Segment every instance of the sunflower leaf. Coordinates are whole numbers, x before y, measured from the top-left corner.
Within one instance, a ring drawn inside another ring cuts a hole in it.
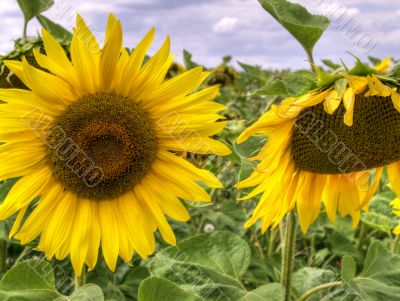
[[[238,301],[262,301],[266,300],[271,301],[279,301],[283,300],[284,295],[283,290],[281,285],[277,283],[272,283],[261,286],[254,290],[249,292],[242,298]]]
[[[282,25],[285,29],[289,31],[293,36],[304,48],[309,56],[310,56],[315,45],[330,23],[329,19],[324,16],[310,14],[304,7],[298,4],[295,4],[285,0],[258,0],[265,10]]]
[[[300,269],[293,274],[293,286],[299,296],[304,294],[304,293],[317,286],[334,281],[335,279],[335,274],[330,270],[323,269],[319,268],[307,267]],[[324,294],[322,292],[309,299],[309,301],[313,301],[320,300]]]
[[[334,63],[332,60],[328,59],[324,59],[322,60],[323,64],[324,64],[331,69],[334,70],[341,68],[341,65]]]
[[[376,229],[389,234],[391,232],[392,226],[392,222],[390,218],[382,214],[380,214],[373,212],[363,212],[361,216],[361,220],[370,227],[374,229]]]
[[[363,271],[356,277],[347,283],[348,291],[349,293],[351,288],[362,300],[371,301],[378,300],[393,301],[398,300],[400,293],[400,257],[397,255],[392,255],[381,242],[375,241],[369,247],[365,261]]]
[[[64,43],[67,42],[71,42],[72,38],[72,33],[62,26],[52,21],[46,17],[42,15],[41,15],[36,16],[36,17],[40,24],[53,36],[60,42]]]
[[[247,292],[243,288],[240,281],[249,266],[251,253],[249,245],[239,236],[231,232],[213,232],[213,233],[197,235],[178,243],[177,246],[167,248],[156,255],[151,265],[150,270],[153,276],[164,278],[172,282],[181,289],[200,298],[212,301],[233,300],[237,300],[245,296]]]
[[[348,74],[351,75],[364,76],[372,74],[377,74],[377,71],[361,61],[360,59],[356,58],[356,64],[353,68],[348,71]]]
[[[356,271],[356,263],[352,256],[346,255],[342,258],[342,267],[341,276],[343,281],[346,282],[350,281],[350,280],[354,279]]]
[[[167,300],[182,301],[201,301],[201,299],[192,294],[181,289],[175,284],[168,280],[162,278],[154,277],[150,277],[142,282],[140,286],[138,295],[139,301],[163,301]]]
[[[29,21],[33,18],[52,7],[54,3],[54,0],[17,0],[18,3],[24,15],[25,21],[27,22]]]
[[[289,92],[288,88],[285,82],[279,79],[267,83],[264,87],[263,87],[255,92],[254,94],[255,96],[266,95],[271,95],[286,96],[290,95]]]

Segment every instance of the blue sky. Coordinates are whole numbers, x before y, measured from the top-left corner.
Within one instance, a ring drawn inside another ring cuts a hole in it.
[[[207,66],[218,64],[224,55],[232,55],[235,61],[240,61],[250,64],[258,64],[268,68],[290,68],[295,69],[308,66],[303,50],[279,24],[262,9],[257,0],[116,0],[112,1],[92,0],[55,0],[55,5],[46,15],[69,28],[73,27],[74,13],[79,12],[100,36],[104,29],[108,13],[113,12],[123,21],[125,45],[133,47],[152,25],[157,29],[157,37],[152,52],[156,50],[168,33],[172,38],[172,51],[180,62],[182,49],[186,49],[193,53],[194,60]],[[337,61],[342,57],[347,63],[352,61],[351,53],[362,58],[371,55],[382,58],[388,56],[399,57],[400,35],[400,1],[386,0],[291,0],[305,6],[311,11],[329,16],[333,23],[315,47],[315,60],[327,58]],[[12,49],[12,40],[19,37],[22,25],[22,17],[15,0],[0,0],[0,18],[3,22],[0,37],[0,54]],[[29,29],[29,34],[35,35],[40,26],[33,21]]]

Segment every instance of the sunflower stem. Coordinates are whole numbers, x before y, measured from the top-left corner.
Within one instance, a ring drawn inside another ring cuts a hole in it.
[[[392,246],[392,254],[397,254],[399,242],[400,242],[400,234],[396,235],[396,236]]]
[[[317,72],[317,71],[315,67],[315,63],[313,55],[312,50],[310,51],[306,49],[305,48],[308,57],[308,61],[309,61],[311,67],[311,71],[315,72],[316,74]]]
[[[1,275],[4,275],[6,273],[6,269],[7,251],[7,242],[5,239],[1,239],[0,242],[0,271]]]
[[[75,290],[77,290],[84,285],[85,285],[86,281],[86,272],[84,267],[82,270],[82,272],[80,276],[77,276],[75,273]]]
[[[23,37],[22,35],[23,39],[23,42],[26,42],[27,40],[27,32],[28,22],[25,18],[23,28]]]
[[[294,264],[295,243],[296,237],[296,221],[294,211],[290,211],[287,216],[285,236],[283,244],[282,264],[281,271],[281,283],[285,290],[285,296],[284,301],[290,301],[291,297],[291,293],[292,279]]]
[[[267,255],[269,259],[271,259],[274,253],[275,247],[275,239],[277,235],[279,229],[275,228],[271,230],[270,231],[270,235],[268,247],[268,251]]]
[[[304,293],[298,300],[299,301],[304,301],[306,300],[313,295],[323,290],[330,288],[336,287],[341,285],[343,283],[340,281],[336,281],[334,282],[326,283],[313,288]]]
[[[365,227],[364,223],[361,222],[360,229],[358,244],[358,250],[362,250],[365,234]]]

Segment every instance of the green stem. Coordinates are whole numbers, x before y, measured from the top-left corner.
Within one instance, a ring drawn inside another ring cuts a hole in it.
[[[24,20],[23,31],[23,40],[24,42],[27,41],[27,33],[28,21],[26,20]]]
[[[75,290],[77,290],[84,285],[85,285],[86,281],[86,276],[85,267],[83,267],[82,272],[80,276],[77,276],[75,273]]]
[[[291,291],[292,279],[294,263],[295,243],[296,237],[296,223],[294,211],[290,211],[287,216],[286,226],[285,237],[283,248],[281,274],[281,283],[285,290],[285,296],[284,301],[290,301],[291,297]]]
[[[336,281],[334,282],[326,283],[313,288],[303,294],[298,300],[299,301],[304,301],[306,300],[313,295],[323,290],[330,288],[336,287],[341,285],[341,281]]]
[[[27,247],[26,246],[14,262],[13,265],[14,265],[22,260],[25,256],[26,255],[30,252],[31,249]]]
[[[400,235],[396,235],[395,239],[392,246],[392,254],[397,254],[399,242],[400,242]]]
[[[269,259],[271,259],[273,255],[275,248],[275,240],[279,229],[275,228],[270,231],[270,235],[268,247],[268,251],[267,255]]]
[[[308,58],[311,68],[311,71],[316,72],[315,65],[314,67],[315,63],[312,51],[310,51],[306,50],[306,51]]]
[[[308,264],[311,265],[313,264],[316,251],[316,236],[314,233],[311,238],[310,247],[310,253],[309,257]]]
[[[7,241],[3,239],[1,239],[0,242],[0,272],[2,275],[6,272],[7,268],[6,269],[7,251]]]
[[[361,222],[359,237],[358,244],[358,250],[360,250],[361,252],[363,244],[364,240],[365,232],[365,227],[364,223]]]

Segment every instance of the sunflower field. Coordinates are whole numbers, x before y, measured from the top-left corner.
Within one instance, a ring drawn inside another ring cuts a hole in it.
[[[355,58],[349,67],[339,58],[335,61],[314,57],[313,49],[330,24],[328,17],[311,14],[303,6],[284,0],[258,0],[260,9],[286,29],[304,50],[304,57],[310,64],[308,69],[273,70],[239,61],[227,54],[217,66],[205,66],[187,50],[183,50],[183,61],[173,60],[169,36],[154,54],[147,54],[156,33],[152,27],[137,45],[124,45],[123,26],[117,16],[110,12],[103,44],[98,40],[83,16],[77,14],[74,28],[65,28],[41,14],[54,6],[53,0],[17,0],[25,23],[12,51],[0,54],[0,300],[11,301],[286,301],[399,301],[400,295],[400,129],[400,63],[392,58]],[[27,29],[34,18],[43,28],[35,37],[27,36]]]

